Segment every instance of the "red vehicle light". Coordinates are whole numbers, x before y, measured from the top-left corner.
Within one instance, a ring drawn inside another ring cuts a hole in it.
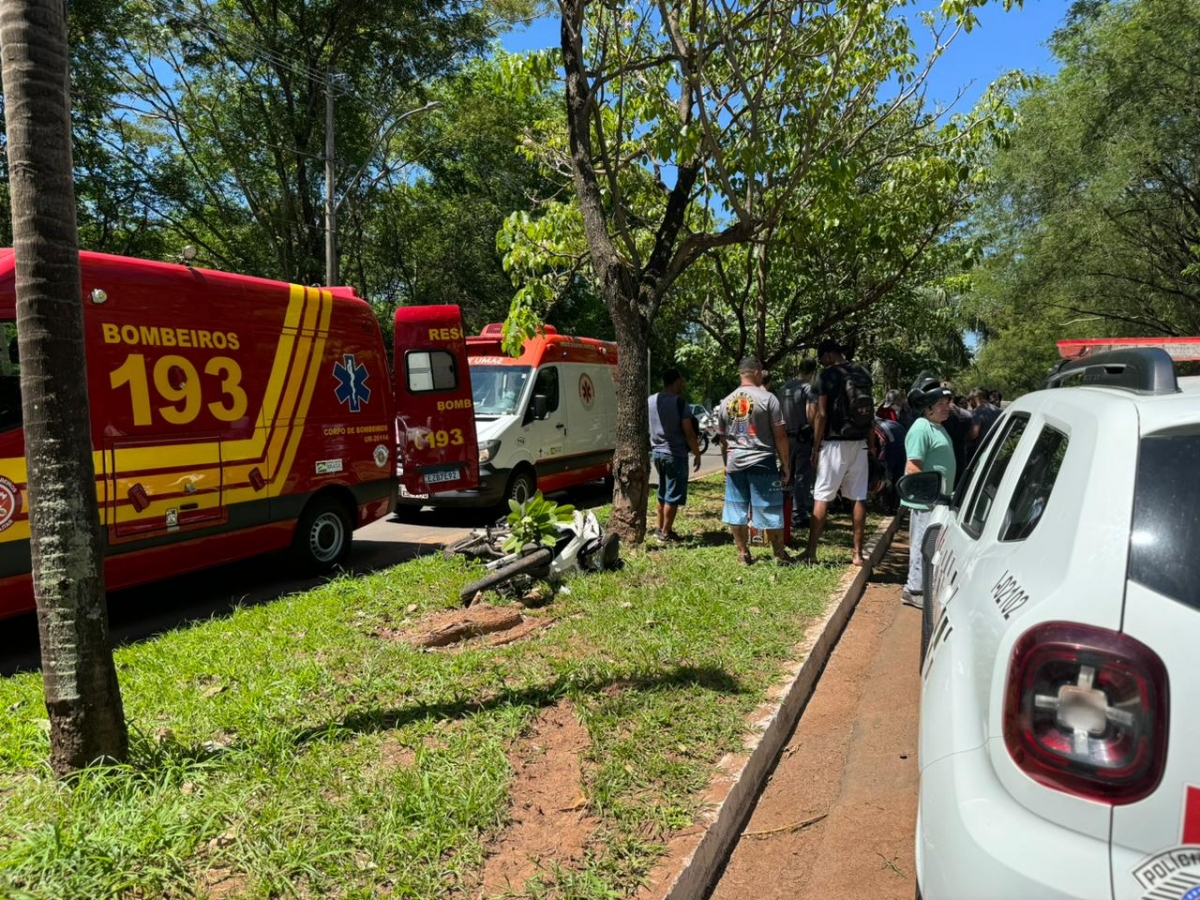
[[[1004,740],[1009,753],[1021,770],[1045,786],[1085,798],[1113,804],[1129,804],[1152,794],[1161,779],[1165,762],[1168,733],[1168,679],[1162,661],[1152,650],[1125,634],[1076,623],[1050,622],[1036,626],[1019,638],[1010,659],[1003,717]]]

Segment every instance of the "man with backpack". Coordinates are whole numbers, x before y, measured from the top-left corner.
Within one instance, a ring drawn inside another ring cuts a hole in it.
[[[867,370],[846,360],[843,347],[836,340],[826,339],[818,347],[818,357],[824,367],[811,387],[812,401],[809,408],[809,420],[813,429],[813,447],[811,458],[814,471],[813,506],[806,557],[807,562],[816,563],[817,547],[827,519],[829,503],[841,492],[844,498],[853,502],[853,565],[862,566],[866,516],[866,499],[869,487],[869,454],[874,452],[874,435],[875,406],[872,380]]]
[[[794,530],[808,527],[812,505],[812,428],[808,418],[807,408],[811,400],[811,384],[816,368],[816,362],[811,359],[804,359],[800,362],[797,376],[787,381],[781,389],[780,398],[789,443],[792,468],[792,487],[793,501],[791,515],[791,526]]]

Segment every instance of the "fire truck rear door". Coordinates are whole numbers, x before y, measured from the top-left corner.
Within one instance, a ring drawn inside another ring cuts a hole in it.
[[[461,312],[456,305],[403,307],[396,311],[394,341],[394,370],[401,483],[407,493],[417,495],[477,488],[479,476],[478,449],[470,375]]]

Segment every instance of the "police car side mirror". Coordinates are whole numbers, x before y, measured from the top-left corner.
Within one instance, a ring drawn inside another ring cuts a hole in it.
[[[902,499],[911,503],[923,506],[930,506],[945,503],[949,503],[951,498],[941,493],[942,481],[941,473],[934,471],[909,474],[904,476],[898,481],[896,487],[897,491]]]

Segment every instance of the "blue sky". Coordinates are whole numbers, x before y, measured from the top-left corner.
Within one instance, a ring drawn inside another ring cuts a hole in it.
[[[970,85],[956,111],[965,111],[996,77],[1012,69],[1051,74],[1055,68],[1055,63],[1045,45],[1047,39],[1060,23],[1070,5],[1069,0],[1026,0],[1025,6],[1006,13],[1000,5],[994,4],[984,8],[980,14],[981,25],[969,34],[962,34],[935,66],[930,78],[928,96],[930,100],[950,102],[961,87]],[[558,18],[546,18],[506,35],[501,42],[510,53],[558,45]]]

